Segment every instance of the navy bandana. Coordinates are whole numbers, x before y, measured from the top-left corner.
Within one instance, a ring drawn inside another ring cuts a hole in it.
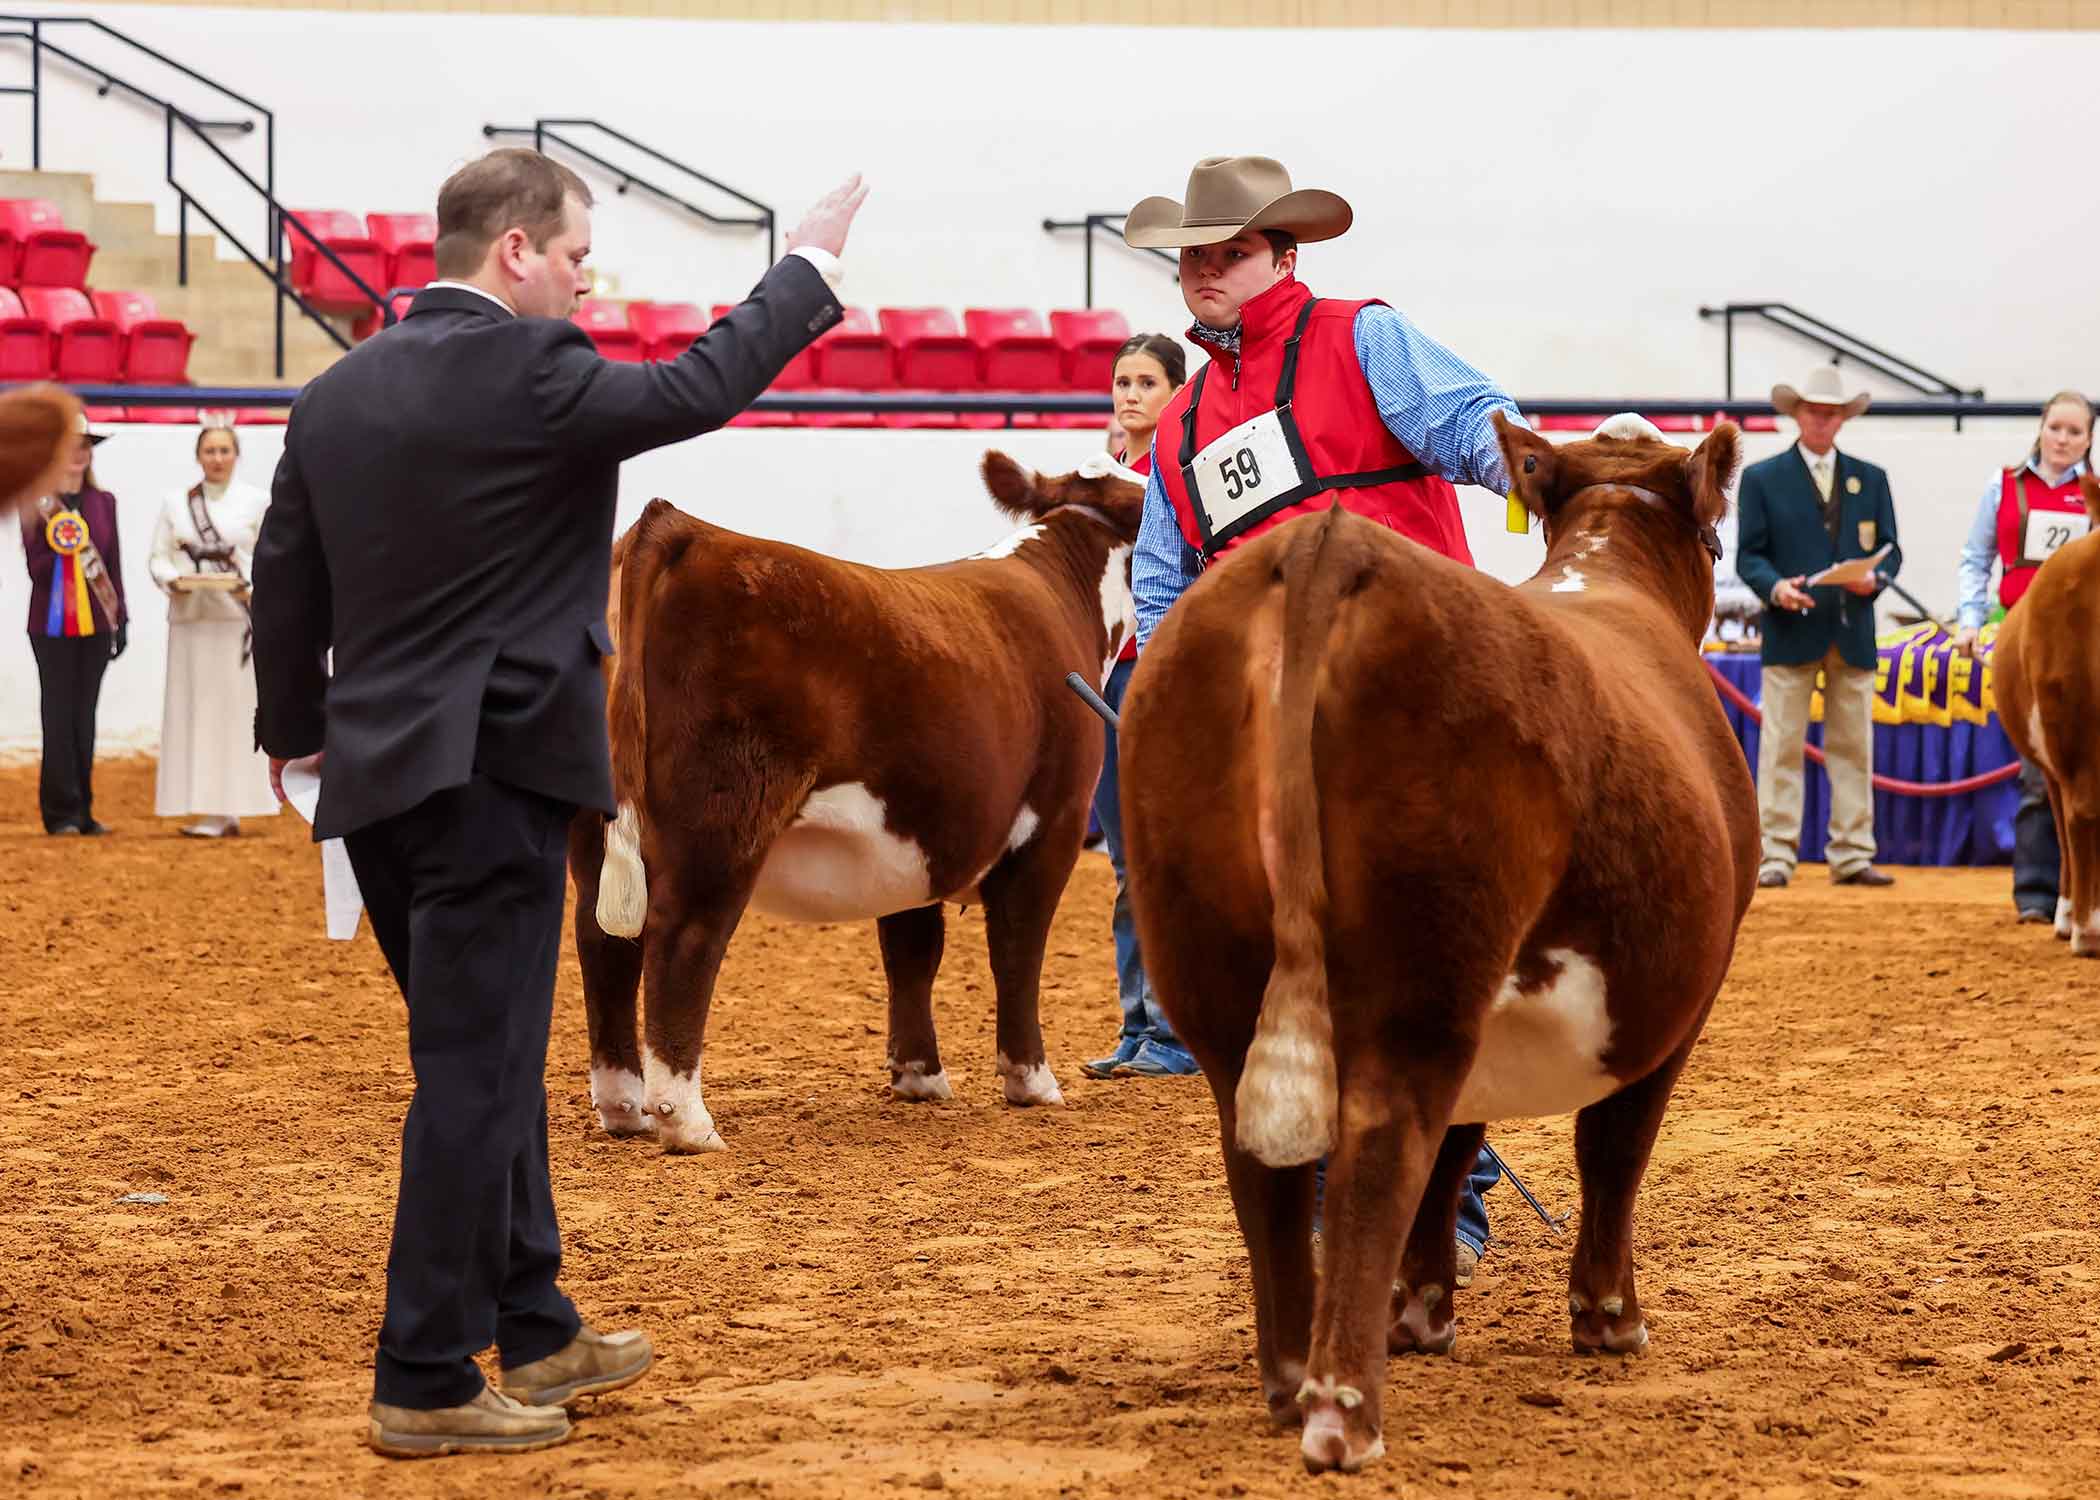
[[[1188,336],[1191,341],[1217,352],[1229,354],[1237,358],[1241,349],[1241,325],[1237,324],[1228,329],[1214,329],[1198,321],[1191,326]]]

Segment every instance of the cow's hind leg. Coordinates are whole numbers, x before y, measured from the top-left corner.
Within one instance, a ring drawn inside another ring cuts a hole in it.
[[[678,849],[673,859],[664,859],[661,839],[652,854],[643,974],[646,1011],[644,1061],[647,1108],[655,1116],[657,1134],[667,1152],[686,1153],[727,1149],[704,1101],[701,1072],[706,1026],[721,962],[755,884],[756,867],[740,867],[729,852],[728,840],[699,840]]]
[[[1255,1303],[1258,1369],[1271,1418],[1287,1426],[1303,1419],[1299,1396],[1304,1383],[1317,1278],[1311,1246],[1315,1169],[1310,1165],[1273,1169],[1236,1145],[1236,1097],[1238,1070],[1229,1073],[1207,1071],[1217,1103],[1228,1182],[1236,1215],[1247,1249]]]
[[[2073,953],[2082,957],[2100,958],[2100,811],[2081,806],[2070,810],[2065,818],[2061,880],[2070,899],[2070,942]]]
[[[1674,1085],[1702,1027],[1694,1025],[1677,1051],[1652,1072],[1577,1114],[1575,1143],[1582,1198],[1581,1222],[1570,1268],[1569,1299],[1572,1344],[1578,1353],[1634,1353],[1646,1346],[1649,1336],[1635,1286],[1632,1247],[1633,1211],[1641,1181]]]
[[[2072,877],[2075,858],[2070,841],[2066,817],[2066,789],[2059,784],[2054,777],[2044,772],[2045,791],[2056,829],[2060,863],[2058,874],[2058,900],[2055,915],[2054,931],[2057,938],[2068,940],[2072,935]]]
[[[598,925],[596,907],[605,846],[605,818],[596,810],[584,809],[572,821],[569,836],[569,864],[577,895],[574,930],[582,976],[591,1059],[590,1094],[602,1127],[617,1137],[651,1133],[655,1122],[645,1109],[645,1090],[637,1032],[636,1002],[642,967],[642,941],[609,936]]]
[[[939,1056],[931,1003],[932,988],[944,951],[945,921],[943,908],[937,904],[896,913],[878,920],[878,933],[889,992],[888,1063],[891,1089],[897,1097],[909,1100],[948,1100],[952,1094]]]
[[[998,1067],[1007,1103],[1020,1106],[1064,1103],[1060,1087],[1047,1061],[1039,1020],[1040,979],[1049,928],[1078,852],[1082,830],[1075,826],[1039,829],[1031,841],[1001,861],[981,883],[990,958],[996,989]]]
[[[1393,1290],[1388,1346],[1393,1353],[1448,1354],[1456,1343],[1454,1305],[1457,1207],[1464,1183],[1478,1156],[1486,1128],[1482,1124],[1448,1128],[1416,1213],[1403,1256],[1399,1279]]]

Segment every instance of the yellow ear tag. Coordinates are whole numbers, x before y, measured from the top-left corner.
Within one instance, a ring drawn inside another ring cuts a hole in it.
[[[1506,530],[1514,534],[1524,534],[1529,531],[1531,518],[1529,511],[1513,490],[1507,495]]]

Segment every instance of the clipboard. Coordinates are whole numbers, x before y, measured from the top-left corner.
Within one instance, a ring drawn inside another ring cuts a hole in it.
[[[1871,582],[1879,565],[1893,549],[1894,543],[1886,543],[1871,556],[1849,559],[1807,577],[1802,581],[1805,587]]]

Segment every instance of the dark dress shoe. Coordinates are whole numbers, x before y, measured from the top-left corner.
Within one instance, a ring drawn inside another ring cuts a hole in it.
[[[2055,918],[2053,911],[2036,908],[2019,908],[2017,918],[2018,924],[2054,925]]]
[[[1895,882],[1894,878],[1869,865],[1833,879],[1835,884],[1880,887],[1892,886]]]
[[[47,836],[64,837],[78,837],[83,831],[77,824],[67,823],[47,828]]]
[[[111,834],[112,830],[107,826],[91,818],[79,827],[80,834],[91,836],[103,836]]]
[[[1760,888],[1782,888],[1790,883],[1790,875],[1782,870],[1772,869],[1760,873],[1757,883]]]

